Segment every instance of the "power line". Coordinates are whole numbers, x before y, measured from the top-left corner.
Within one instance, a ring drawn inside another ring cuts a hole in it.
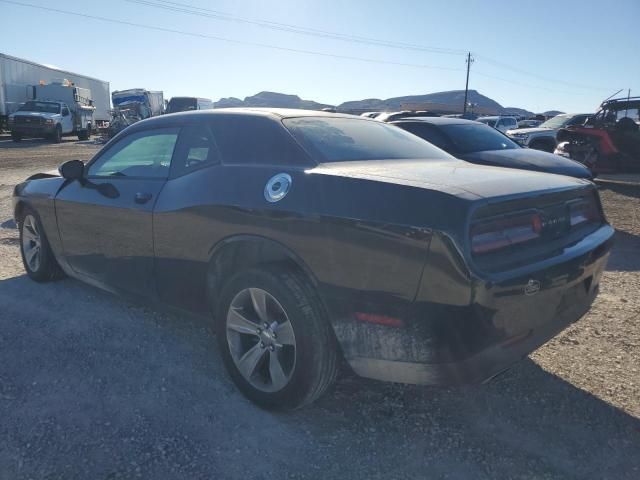
[[[566,94],[567,95],[579,95],[577,96],[591,95],[590,93],[561,90],[540,86],[533,85],[513,80],[507,79],[502,77],[484,73],[480,71],[474,69],[474,73],[479,76],[509,83],[523,87],[533,89]]]
[[[382,60],[354,56],[335,54],[310,50],[300,49],[247,41],[200,33],[184,31],[180,30],[104,17],[37,5],[11,0],[0,0],[0,2],[45,11],[117,24],[161,32],[230,43],[240,45],[271,49],[293,53],[312,55],[329,58],[357,61],[376,64],[382,64],[415,68],[451,71],[464,71],[464,68],[438,66]],[[530,85],[475,71],[477,75],[512,83],[523,87],[576,95],[585,95],[578,93]]]
[[[381,60],[355,56],[335,54],[310,50],[300,49],[247,41],[194,32],[190,32],[157,26],[115,19],[94,15],[84,14],[76,12],[37,5],[10,0],[0,0],[0,2],[62,14],[140,28],[168,33],[172,33],[181,35],[255,47],[272,49],[281,51],[319,56],[325,57],[358,61],[370,63],[391,65],[427,69],[454,71],[462,71],[462,68],[437,66]]]
[[[124,0],[128,2],[191,15],[225,21],[230,21],[258,26],[270,29],[306,35],[377,46],[442,54],[457,55],[466,54],[464,50],[448,48],[419,45],[401,42],[396,42],[374,38],[342,33],[307,27],[259,19],[253,19],[233,15],[215,10],[191,5],[184,3],[162,0]]]
[[[483,55],[476,55],[476,57],[484,61],[497,67],[513,71],[514,72],[539,79],[548,82],[556,83],[575,88],[594,90],[611,90],[608,88],[577,84],[564,81],[560,79],[547,77],[507,64]]]
[[[130,3],[134,3],[180,13],[226,21],[231,21],[255,25],[266,28],[294,33],[319,37],[406,50],[423,51],[433,53],[457,55],[467,54],[464,50],[428,46],[399,42],[395,42],[374,38],[334,32],[313,28],[259,19],[252,19],[236,16],[223,12],[193,5],[182,2],[178,2],[167,0],[124,0]],[[546,77],[502,62],[483,55],[474,56],[496,67],[513,71],[522,75],[539,79],[549,83],[560,84],[574,88],[594,90],[610,90],[609,88],[590,86],[567,82],[560,79]]]

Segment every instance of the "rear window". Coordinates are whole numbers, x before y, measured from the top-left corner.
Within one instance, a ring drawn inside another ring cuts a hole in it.
[[[451,158],[448,154],[427,142],[399,128],[380,122],[356,118],[302,117],[286,119],[282,122],[300,143],[314,158],[318,163],[331,162],[394,159],[446,159]]]
[[[443,131],[447,134],[453,144],[456,152],[467,153],[485,151],[516,149],[521,147],[513,141],[496,129],[487,127],[486,125],[472,124],[451,124],[442,126]]]

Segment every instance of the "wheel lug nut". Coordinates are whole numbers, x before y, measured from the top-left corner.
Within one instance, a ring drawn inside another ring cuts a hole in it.
[[[260,334],[262,331],[259,327],[256,331],[257,334]]]
[[[266,322],[263,324],[263,326],[266,330],[269,326]]]
[[[273,347],[275,346],[271,345],[269,346],[269,350],[273,352],[275,348]]]
[[[260,342],[260,346],[261,348],[265,348],[265,344],[264,342]]]

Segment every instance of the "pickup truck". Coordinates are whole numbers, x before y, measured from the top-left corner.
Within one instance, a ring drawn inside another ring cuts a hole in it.
[[[15,112],[8,116],[8,125],[13,141],[18,142],[24,137],[49,138],[56,143],[61,142],[63,135],[77,135],[79,140],[88,140],[94,124],[93,115],[96,108],[93,104],[89,90],[65,84],[50,84],[33,86],[33,99],[26,102]]]
[[[508,130],[504,133],[508,136],[522,146],[553,153],[557,145],[557,134],[560,129],[575,125],[582,125],[592,114],[585,114],[560,114],[548,120],[537,127],[531,128],[523,128]]]

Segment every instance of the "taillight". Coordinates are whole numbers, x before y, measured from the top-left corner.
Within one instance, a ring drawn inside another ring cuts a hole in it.
[[[594,200],[592,199],[586,199],[575,202],[569,204],[570,218],[570,223],[571,227],[600,220],[600,215]]]
[[[524,243],[539,238],[542,230],[542,219],[539,213],[535,212],[530,212],[479,222],[473,225],[471,229],[471,249],[474,254],[481,254],[490,253],[510,246]]]

